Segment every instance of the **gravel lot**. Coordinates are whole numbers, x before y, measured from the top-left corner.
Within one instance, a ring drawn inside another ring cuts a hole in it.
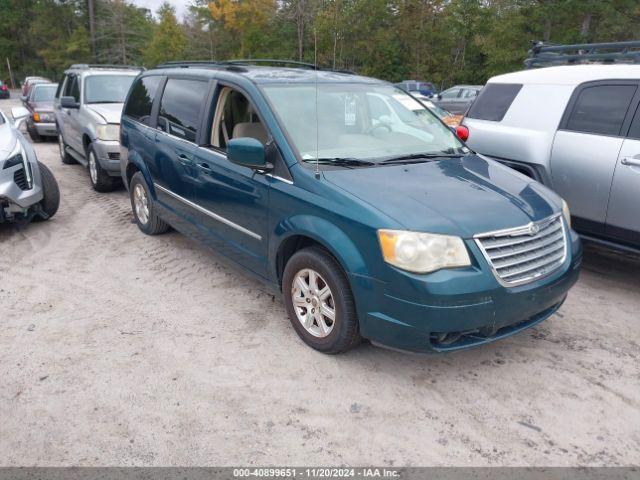
[[[84,167],[62,165],[55,142],[35,144],[39,158],[53,170],[61,187],[61,209],[51,221],[22,227],[0,225],[0,465],[79,465],[339,465],[636,465],[640,463],[640,259],[587,246],[583,272],[562,310],[538,327],[483,348],[441,356],[406,355],[366,345],[342,356],[326,356],[309,349],[294,335],[281,301],[238,271],[224,266],[219,257],[176,232],[153,238],[143,235],[133,223],[125,190],[107,194],[93,193]],[[0,101],[5,112],[18,101]]]

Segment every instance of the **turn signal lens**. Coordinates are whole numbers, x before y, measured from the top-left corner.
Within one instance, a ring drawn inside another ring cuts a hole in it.
[[[33,114],[33,118],[35,122],[40,122],[40,116],[38,112],[36,112]]]

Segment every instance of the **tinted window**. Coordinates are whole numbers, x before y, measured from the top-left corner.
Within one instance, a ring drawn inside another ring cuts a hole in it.
[[[629,134],[628,137],[636,139],[640,139],[640,106],[636,109],[635,115],[633,121],[630,128]]]
[[[161,76],[149,76],[137,80],[133,86],[125,110],[124,114],[148,126],[151,113],[153,103],[158,86],[161,80]]]
[[[607,135],[618,135],[630,104],[637,88],[633,85],[601,85],[584,88],[579,94],[565,128],[573,131]]]
[[[80,102],[80,97],[79,80],[77,76],[75,76],[71,85],[70,92],[70,96],[73,96],[76,102]]]
[[[72,87],[74,82],[75,76],[76,75],[68,75],[66,79],[66,82],[64,86],[63,96],[72,96]]]
[[[208,93],[208,83],[202,81],[178,79],[169,79],[166,84],[160,106],[158,121],[158,127],[170,134],[189,141],[195,141],[199,123],[199,113]]]
[[[501,121],[504,117],[516,96],[522,88],[522,84],[503,84],[491,83],[484,87],[468,111],[467,117],[483,120],[496,121]]]

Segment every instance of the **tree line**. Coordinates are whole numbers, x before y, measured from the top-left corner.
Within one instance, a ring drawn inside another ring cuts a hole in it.
[[[57,79],[71,63],[99,63],[134,64],[150,67],[167,60],[218,60],[236,58],[271,58],[300,60],[340,70],[348,70],[388,80],[421,79],[432,81],[441,88],[457,83],[482,84],[492,75],[521,69],[532,40],[542,40],[555,43],[572,43],[633,40],[639,38],[640,4],[639,0],[212,0],[192,0],[184,17],[178,19],[174,8],[166,2],[154,13],[126,0],[0,0],[0,78],[8,79],[6,58],[12,66],[16,80],[36,73]]]

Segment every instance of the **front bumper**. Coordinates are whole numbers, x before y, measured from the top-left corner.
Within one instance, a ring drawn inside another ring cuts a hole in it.
[[[397,349],[416,352],[439,352],[457,350],[476,346],[509,336],[539,323],[549,317],[562,305],[570,288],[577,280],[582,257],[582,246],[576,233],[571,231],[569,252],[563,265],[548,276],[524,285],[513,287],[501,287],[486,264],[476,268],[443,270],[424,276],[402,273],[410,282],[383,282],[364,276],[350,275],[359,314],[361,334],[372,342]]]
[[[46,123],[32,122],[33,127],[38,134],[42,136],[57,136],[57,128],[55,123]]]
[[[118,141],[111,141],[95,140],[92,144],[101,167],[111,176],[120,176],[120,145]]]

